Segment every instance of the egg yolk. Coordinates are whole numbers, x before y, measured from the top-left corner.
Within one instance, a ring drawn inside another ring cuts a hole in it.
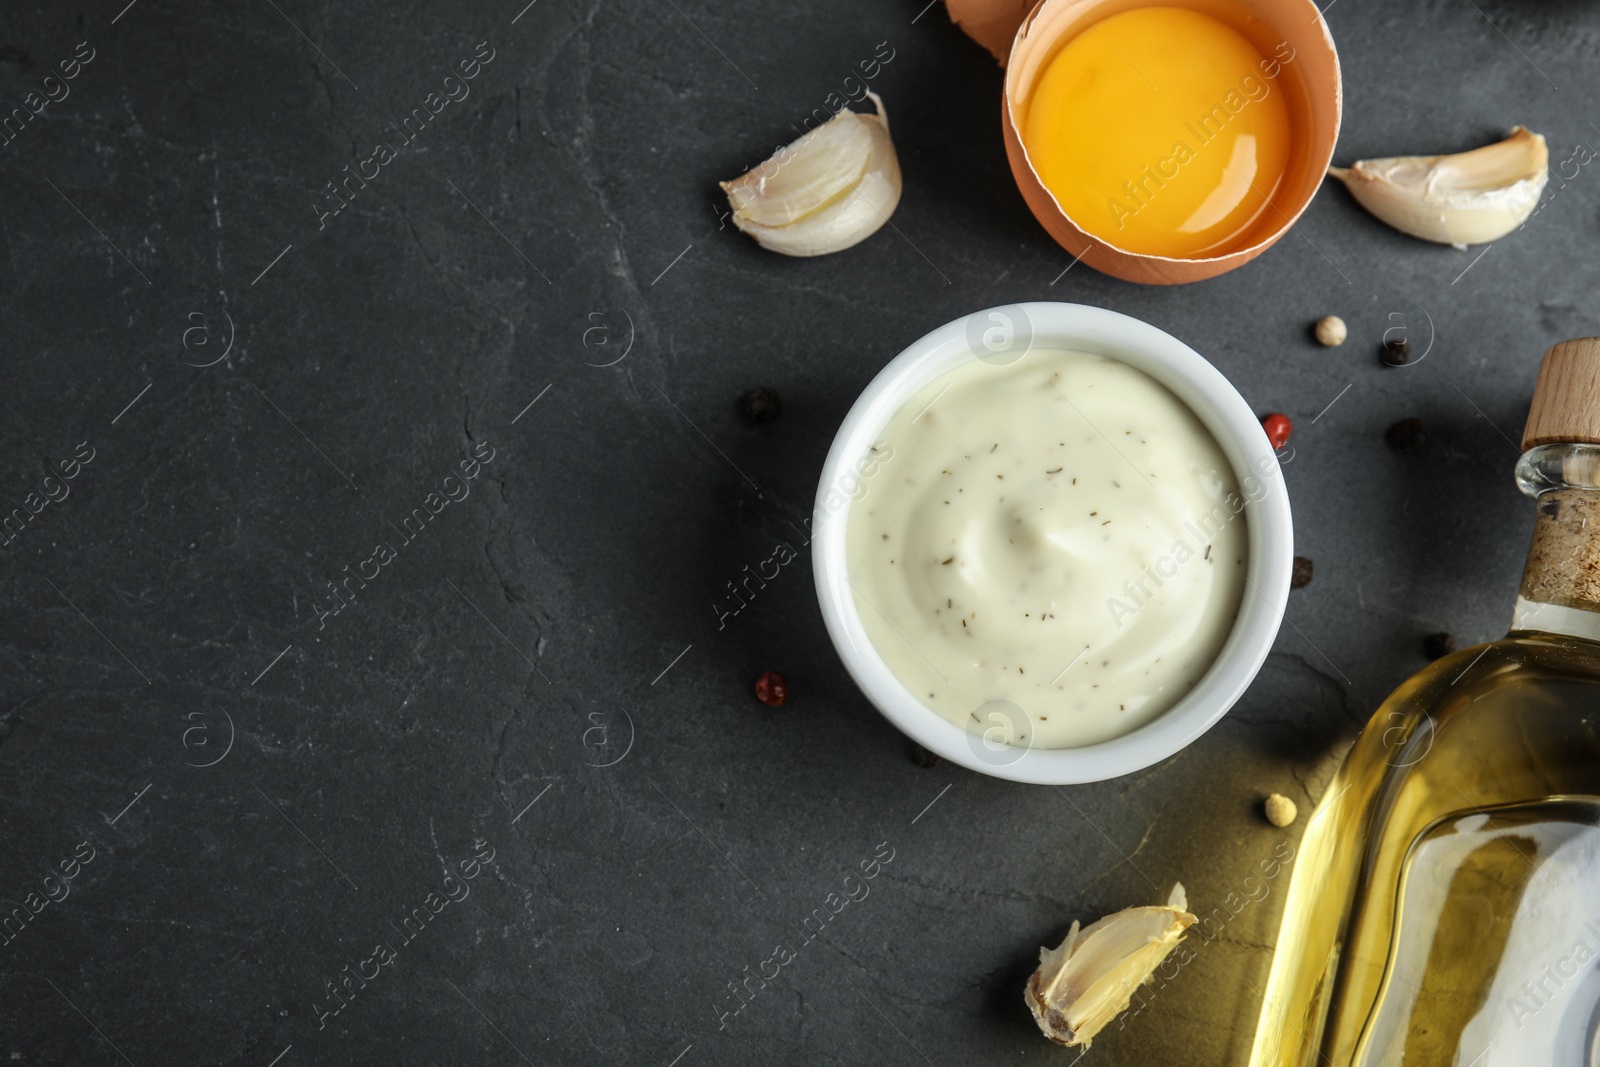
[[[1182,7],[1156,6],[1127,10],[1095,23],[1070,40],[1052,59],[1034,87],[1022,125],[1022,139],[1036,173],[1065,213],[1083,230],[1124,251],[1178,258],[1197,258],[1225,254],[1247,244],[1259,220],[1270,228],[1279,221],[1272,200],[1290,165],[1291,123],[1282,63],[1266,57],[1238,31],[1214,17]]]

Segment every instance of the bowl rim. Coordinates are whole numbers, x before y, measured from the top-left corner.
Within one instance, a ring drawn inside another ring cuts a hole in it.
[[[872,705],[905,735],[939,756],[979,773],[1019,782],[1059,785],[1096,782],[1141,770],[1177,753],[1215,724],[1243,694],[1268,656],[1283,618],[1292,568],[1293,534],[1288,495],[1275,453],[1255,413],[1235,387],[1201,354],[1154,325],[1109,309],[1071,303],[1029,302],[982,309],[938,327],[905,348],[874,377],[850,408],[834,438],[819,479],[810,544],[818,601],[829,636],[849,674]],[[1005,748],[1001,759],[986,758],[983,739],[926,706],[891,672],[865,632],[846,571],[846,535],[852,503],[870,489],[870,476],[862,465],[884,426],[917,390],[950,369],[978,356],[970,339],[973,323],[991,324],[995,315],[1023,315],[1036,348],[1062,348],[1107,356],[1146,372],[1187,404],[1221,446],[1247,502],[1240,506],[1247,523],[1246,585],[1232,630],[1211,666],[1189,693],[1152,721],[1120,737],[1075,749]]]

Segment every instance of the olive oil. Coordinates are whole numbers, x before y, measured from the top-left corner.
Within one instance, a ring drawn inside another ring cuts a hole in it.
[[[1323,1067],[1600,1065],[1600,338],[1559,344],[1546,355],[1517,473],[1520,487],[1538,500],[1538,520],[1509,636],[1444,657],[1399,687],[1370,720],[1307,826],[1286,906],[1255,1039],[1251,1067]]]

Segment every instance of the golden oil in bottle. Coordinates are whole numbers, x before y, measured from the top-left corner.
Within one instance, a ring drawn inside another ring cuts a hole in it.
[[[1308,825],[1291,884],[1255,1039],[1251,1067],[1355,1067],[1600,1065],[1600,337],[1558,344],[1545,356],[1516,474],[1522,490],[1537,499],[1538,519],[1509,636],[1438,660],[1395,690],[1368,723]]]

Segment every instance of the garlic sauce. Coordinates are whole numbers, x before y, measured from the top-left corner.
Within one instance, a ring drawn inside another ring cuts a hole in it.
[[[881,433],[897,457],[850,508],[846,553],[848,573],[865,632],[892,672],[926,705],[975,733],[992,728],[983,705],[1008,700],[1026,716],[1006,742],[1022,747],[1067,748],[1109,740],[1149,722],[1184,696],[1208,670],[1232,628],[1244,583],[1247,537],[1237,479],[1217,443],[1187,406],[1151,377],[1123,363],[1084,353],[1033,350],[1003,367],[976,358],[936,378],[904,404]]]

